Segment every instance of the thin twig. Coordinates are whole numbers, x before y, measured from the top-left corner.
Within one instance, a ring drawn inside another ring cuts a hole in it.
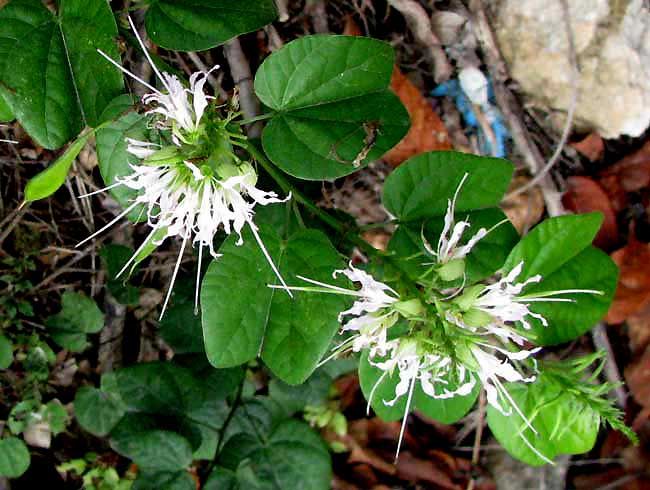
[[[623,387],[623,380],[617,365],[611,345],[609,341],[605,324],[600,321],[591,332],[593,341],[596,348],[606,353],[606,362],[604,368],[604,372],[606,377],[609,382],[616,386],[612,391],[617,404],[621,408],[625,408],[626,404],[627,395]]]
[[[476,428],[474,444],[472,454],[472,459],[471,461],[473,466],[477,466],[479,462],[480,458],[481,440],[484,426],[484,422],[486,401],[485,390],[481,389],[479,397],[479,402],[478,411],[476,415]],[[475,484],[474,478],[471,478],[467,486],[467,490],[474,490]]]
[[[434,65],[434,78],[437,83],[441,83],[447,81],[453,73],[453,69],[437,36],[434,34],[429,16],[420,3],[414,0],[388,0],[388,3],[401,13],[404,17],[417,42],[426,48],[427,53]]]
[[[508,71],[499,48],[493,31],[488,20],[487,14],[482,0],[470,0],[470,7],[477,37],[483,49],[498,105],[508,123],[513,140],[518,150],[522,154],[527,165],[532,174],[537,174],[544,166],[544,159],[539,150],[532,141],[528,131],[523,122],[521,106],[505,84],[509,77]],[[548,213],[552,216],[564,215],[564,210],[560,200],[560,196],[553,182],[547,174],[543,174],[539,184],[542,191]]]
[[[553,154],[543,168],[538,171],[534,178],[529,181],[525,184],[509,193],[505,197],[506,200],[522,193],[538,185],[555,164],[558,160],[569,138],[573,124],[578,97],[579,89],[579,76],[578,63],[573,33],[570,20],[570,13],[567,0],[559,0],[562,6],[563,12],[563,17],[568,44],[570,80],[572,92],[564,128],[560,139]]]
[[[256,117],[260,112],[260,104],[254,92],[252,75],[249,63],[243,51],[239,40],[235,38],[224,45],[224,52],[228,62],[233,80],[239,91],[240,104],[243,115],[246,119]],[[259,122],[250,125],[247,129],[248,136],[255,139],[261,135],[261,126]]]
[[[27,204],[22,205],[15,209],[4,218],[0,224],[0,229],[2,229],[2,232],[0,232],[0,249],[2,246],[2,244],[22,218],[29,208],[30,203],[25,203]]]

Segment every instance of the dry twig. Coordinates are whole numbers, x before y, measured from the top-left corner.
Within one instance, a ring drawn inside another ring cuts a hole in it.
[[[403,15],[417,42],[426,48],[428,54],[434,65],[434,77],[437,83],[441,83],[449,79],[453,72],[453,68],[449,62],[440,42],[433,32],[429,16],[420,3],[414,0],[388,0],[388,3],[391,5]]]

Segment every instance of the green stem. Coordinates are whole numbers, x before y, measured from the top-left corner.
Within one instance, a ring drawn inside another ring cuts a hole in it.
[[[264,114],[262,114],[251,118],[245,119],[238,121],[238,124],[242,125],[246,125],[251,123],[268,119],[274,116],[276,114],[272,112]]]
[[[361,250],[368,255],[388,262],[398,270],[400,274],[407,278],[409,277],[399,260],[387,253],[374,247],[359,236],[361,228],[342,222],[317,206],[288,180],[284,174],[250,141],[239,143],[235,143],[248,151],[277,183],[286,194],[291,193],[295,200],[304,206],[324,223],[343,236],[343,239],[356,246]],[[410,287],[417,296],[423,298],[422,294],[417,287]],[[412,283],[409,279],[408,284]]]

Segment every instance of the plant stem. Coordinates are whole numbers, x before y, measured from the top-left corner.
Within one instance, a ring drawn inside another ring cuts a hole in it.
[[[210,463],[206,471],[205,476],[206,482],[212,471],[216,465],[225,441],[225,436],[230,423],[234,417],[235,413],[241,402],[243,390],[246,379],[246,374],[245,372],[237,389],[237,391],[229,412],[219,432],[219,436],[217,442],[217,446],[213,460]]]

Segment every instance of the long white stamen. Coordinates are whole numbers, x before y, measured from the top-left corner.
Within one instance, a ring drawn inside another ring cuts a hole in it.
[[[123,67],[100,49],[96,50],[108,61],[115,66],[121,71],[127,75],[131,77],[143,85],[157,94],[162,95],[163,94],[151,85],[136,75]]]
[[[168,290],[166,296],[159,319],[159,321],[162,320],[164,314],[169,300],[170,299],[173,288],[180,265],[183,256],[187,241],[189,235],[185,234],[177,260],[175,266]]]
[[[147,237],[121,269],[116,276],[116,279],[118,279],[136,259],[141,252],[146,246],[149,242],[149,241],[160,228],[154,228]]]
[[[124,184],[120,181],[112,184],[106,187],[84,194],[77,196],[79,199],[83,198],[102,193],[113,188],[114,188]]]
[[[415,384],[417,380],[417,376],[414,376],[411,381],[408,394],[405,410],[405,412],[401,427],[400,432],[398,444],[395,457],[395,462],[397,462],[399,455],[407,421],[411,402]]]
[[[253,234],[269,264],[277,277],[280,281],[283,287],[283,289],[287,291],[288,295],[292,298],[294,297],[290,289],[285,282],[279,271],[275,265],[267,250],[262,241],[257,231],[256,226],[252,221],[248,221],[249,227]]]
[[[8,143],[13,144],[18,144],[19,142],[14,140],[4,139],[0,139],[0,142]]]
[[[127,16],[129,22],[134,34],[138,41],[144,53],[152,68],[169,93],[172,93],[171,89],[164,78],[161,73],[158,69],[150,56],[147,48],[141,38],[130,16]]]
[[[199,294],[200,278],[202,262],[202,251],[203,245],[200,241],[199,245],[198,256],[198,261],[196,281],[195,291],[194,314],[196,315],[198,314]]]
[[[330,289],[341,293],[359,297],[364,296],[357,291],[351,290],[333,285],[332,285],[315,280],[299,275],[295,275],[300,279],[310,283]]]
[[[74,248],[77,248],[85,243],[89,241],[110,227],[130,212],[140,203],[135,202],[127,208],[121,213],[118,215],[106,225],[88,237],[77,244]]]
[[[497,387],[510,403],[517,413],[522,419],[528,428],[536,435],[538,435],[537,430],[533,427],[531,423],[525,416],[514,400],[496,376],[491,379]]]
[[[384,371],[380,377],[374,385],[369,395],[367,402],[367,411],[366,413],[368,417],[370,413],[371,403],[375,392],[378,387],[387,375],[389,371]]]

